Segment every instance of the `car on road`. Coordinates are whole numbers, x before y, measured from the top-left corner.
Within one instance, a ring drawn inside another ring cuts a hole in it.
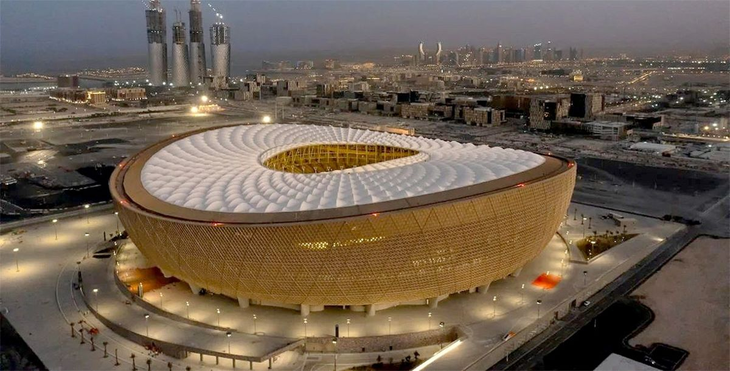
[[[591,302],[587,300],[583,302],[582,305],[583,307],[587,307],[591,305]]]

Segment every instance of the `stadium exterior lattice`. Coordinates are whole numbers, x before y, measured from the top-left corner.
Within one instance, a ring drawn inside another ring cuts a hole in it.
[[[376,310],[399,304],[435,304],[449,295],[461,291],[485,291],[491,282],[513,273],[539,254],[553,237],[568,208],[576,177],[575,163],[558,157],[514,150],[348,128],[305,125],[240,125],[193,132],[173,137],[148,147],[118,166],[109,183],[122,224],[143,254],[166,274],[187,282],[195,290],[202,288],[237,299],[241,305],[258,304],[300,309],[303,315],[326,306],[345,306],[373,314]]]

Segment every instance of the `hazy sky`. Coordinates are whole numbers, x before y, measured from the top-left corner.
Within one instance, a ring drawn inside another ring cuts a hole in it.
[[[495,44],[499,41],[506,45],[526,45],[551,40],[556,47],[578,46],[590,50],[609,48],[631,51],[650,48],[652,52],[662,50],[697,50],[727,47],[730,30],[730,1],[461,1],[218,1],[209,2],[222,13],[227,24],[231,26],[233,56],[248,60],[261,60],[275,52],[312,51],[333,51],[414,47],[423,39],[429,48],[437,41],[442,41],[446,49],[469,43],[478,46]],[[144,6],[143,1],[103,0],[60,0],[48,1],[26,0],[0,0],[0,66],[5,73],[67,64],[72,61],[118,64],[126,63],[144,65],[146,49]],[[174,22],[174,8],[184,11],[183,20],[188,23],[187,12],[190,2],[162,0],[169,25]],[[207,45],[209,36],[208,30],[213,14],[203,0]]]

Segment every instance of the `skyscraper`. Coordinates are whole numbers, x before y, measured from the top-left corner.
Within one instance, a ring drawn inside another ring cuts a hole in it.
[[[189,12],[190,26],[190,81],[194,84],[200,84],[204,82],[204,78],[207,73],[206,59],[204,41],[204,35],[202,23],[202,14],[200,4],[200,0],[191,0],[191,7]]]
[[[148,72],[150,84],[154,86],[159,86],[167,83],[167,55],[166,32],[166,21],[165,12],[161,5],[159,0],[150,0],[149,8],[145,11],[147,28],[148,48]]]
[[[542,60],[542,53],[541,48],[542,50],[542,44],[540,43],[536,44],[535,44],[533,48],[533,60]]]
[[[180,15],[176,10],[177,21],[173,26],[172,63],[172,77],[171,82],[174,86],[181,87],[189,85],[190,70],[189,69],[189,61],[188,46],[186,42],[186,34],[185,23],[180,21]]]
[[[498,43],[497,47],[494,49],[494,53],[493,60],[494,62],[499,64],[504,62],[503,48],[501,43]]]
[[[426,58],[426,56],[424,48],[424,44],[423,42],[419,42],[418,49],[418,51],[416,59],[416,66],[424,64],[424,62]]]
[[[220,21],[213,24],[210,29],[211,35],[212,70],[213,81],[215,86],[220,87],[226,84],[230,75],[230,28]]]

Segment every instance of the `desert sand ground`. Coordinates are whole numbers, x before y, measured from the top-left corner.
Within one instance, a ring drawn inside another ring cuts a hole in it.
[[[648,346],[655,342],[661,342],[688,350],[690,355],[679,368],[685,370],[730,370],[730,288],[730,240],[703,237],[697,239],[684,249],[670,262],[635,291],[632,295],[645,296],[640,300],[654,311],[656,318],[646,329],[630,341],[631,345],[642,344]]]

